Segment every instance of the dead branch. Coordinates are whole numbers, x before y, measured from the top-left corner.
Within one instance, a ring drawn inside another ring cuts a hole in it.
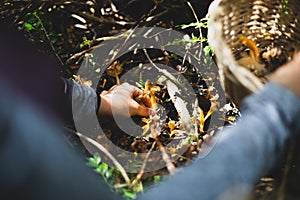
[[[80,133],[68,128],[65,128],[66,130],[71,132],[78,136],[84,140],[88,142],[94,146],[103,153],[114,163],[115,167],[119,170],[125,181],[128,186],[131,185],[131,182],[124,168],[123,167],[112,154],[108,151],[107,151],[105,147],[93,139]]]
[[[153,142],[153,143],[150,149],[147,154],[143,163],[141,169],[139,173],[136,177],[132,182],[130,186],[132,187],[132,186],[136,185],[138,181],[142,178],[142,176],[144,173],[145,168],[148,161],[149,157],[151,154],[151,153],[153,150],[156,144],[156,142]]]

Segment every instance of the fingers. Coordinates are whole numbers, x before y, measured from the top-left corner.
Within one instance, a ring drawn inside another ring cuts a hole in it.
[[[125,104],[124,103],[124,101],[129,101],[129,111],[131,116],[136,115],[142,116],[145,117],[149,116],[154,111],[150,109],[152,106],[150,97],[144,94],[142,90],[138,89],[138,88],[127,83],[122,83],[124,84],[113,86],[110,90],[106,91],[104,91],[100,94],[107,95],[112,95],[111,99],[112,98],[115,98],[116,101],[110,106],[118,107],[120,109],[125,109],[120,107]],[[139,99],[138,101],[136,100]]]
[[[120,85],[115,89],[122,90],[120,91],[121,93],[123,89],[123,92],[127,91],[130,96],[128,98],[136,99],[137,97],[141,96],[140,102],[144,104],[147,107],[151,108],[152,106],[151,100],[149,96],[144,95],[143,91],[134,86],[131,85],[127,83],[124,83]]]
[[[134,109],[133,109],[131,114],[132,116],[134,115],[138,115],[144,117],[148,117],[150,115],[154,115],[154,111],[150,108],[137,104]]]
[[[143,95],[143,94],[142,90],[139,89],[135,87],[133,87],[132,90],[132,97],[135,98],[141,95]]]
[[[142,103],[144,105],[149,108],[152,108],[152,105],[150,97],[142,92],[142,91],[136,88],[135,89],[135,90],[133,94],[133,99],[139,98],[139,99],[138,103]]]
[[[144,97],[141,99],[143,104],[147,107],[150,108],[152,108],[152,105],[150,97],[146,96],[142,96]]]

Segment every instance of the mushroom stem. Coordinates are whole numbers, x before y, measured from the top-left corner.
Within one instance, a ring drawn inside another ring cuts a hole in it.
[[[254,41],[244,36],[240,36],[240,41],[241,41],[243,45],[247,46],[250,50],[250,53],[249,54],[251,58],[257,60],[255,61],[259,61],[259,51]]]
[[[120,80],[118,75],[115,75],[117,85],[120,85]]]

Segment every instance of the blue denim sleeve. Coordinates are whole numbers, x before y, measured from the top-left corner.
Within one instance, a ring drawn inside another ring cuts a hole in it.
[[[147,200],[159,198],[160,199],[171,199],[175,200],[188,199],[194,200],[195,199],[207,200],[218,199],[246,199],[259,179],[269,170],[273,167],[284,151],[287,140],[300,132],[300,124],[298,121],[300,118],[300,101],[298,96],[283,86],[273,83],[268,83],[261,91],[247,98],[244,104],[242,118],[235,127],[227,127],[220,131],[221,137],[209,154],[204,159],[199,159],[189,166],[183,169],[177,174],[162,182],[159,187],[148,190],[140,199]]]
[[[99,96],[93,88],[86,86],[81,85],[75,82],[72,82],[73,86],[71,87],[72,91],[71,93],[72,97],[72,102],[71,100],[74,121],[76,122],[80,120],[84,120],[89,118],[91,117],[95,117],[97,112],[100,101],[100,97]]]
[[[100,97],[93,88],[86,86],[81,85],[75,82],[73,82],[71,87],[67,88],[70,90],[69,95],[71,95],[69,103],[72,107],[71,111],[73,119],[73,121],[77,131],[84,134],[89,137],[96,139],[99,134],[99,129],[101,129],[98,119],[97,114],[98,109],[101,102],[101,98]],[[82,142],[86,145],[89,145],[85,142]]]
[[[0,111],[0,128],[1,132],[0,137],[0,199],[46,200],[63,199],[81,200],[85,199],[94,200],[103,199],[107,200],[114,199],[120,199],[120,197],[111,191],[107,184],[89,168],[85,164],[84,159],[77,156],[64,140],[62,136],[62,131],[56,121],[26,97],[21,94],[17,94],[0,81]],[[94,102],[92,92],[93,91],[89,90],[77,90],[84,93],[78,93],[78,98],[86,92],[90,91],[91,95],[85,97],[87,103]]]
[[[87,119],[91,117],[96,117],[96,114],[98,109],[101,102],[101,98],[100,97],[93,88],[87,86],[81,85],[74,81],[63,78],[61,78],[63,86],[63,97],[62,102],[65,106],[64,110],[61,112],[64,112],[64,119],[66,123],[69,123],[81,121]]]

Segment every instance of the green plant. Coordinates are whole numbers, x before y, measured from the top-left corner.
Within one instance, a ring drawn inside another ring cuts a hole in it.
[[[42,20],[43,17],[45,13],[42,11],[35,11],[31,12],[28,12],[25,16],[24,22],[23,24],[23,28],[28,32],[31,37],[31,39],[34,39],[34,37],[38,37],[39,40],[44,42],[48,42],[52,44],[55,44],[58,40],[58,39],[61,35],[62,34],[57,34],[53,31],[51,30],[52,24],[52,22]]]
[[[96,173],[101,175],[106,183],[112,188],[114,189],[114,191],[120,194],[126,199],[136,199],[138,194],[140,194],[143,190],[143,185],[141,181],[137,182],[137,184],[131,185],[126,184],[128,183],[122,182],[122,177],[119,171],[116,169],[108,166],[108,164],[102,161],[102,160],[98,153],[97,153],[92,157],[87,158],[88,162],[87,161],[87,165],[93,168]],[[154,180],[155,184],[156,183],[160,180],[157,176]]]
[[[202,31],[199,31],[199,36],[194,35],[194,33],[192,33],[190,37],[188,34],[184,35],[184,37],[183,39],[174,41],[174,44],[187,43],[192,43],[190,44],[196,43],[200,43],[202,48],[203,48],[204,54],[204,64],[206,64],[209,68],[213,60],[212,59],[214,55],[214,52],[212,48],[208,43],[208,38],[203,36],[202,33]],[[201,30],[202,28],[207,29],[208,27],[208,19],[209,18],[205,17],[196,22],[193,22],[189,24],[184,24],[176,26],[178,28],[183,29],[192,28]]]
[[[82,41],[82,43],[80,43],[80,48],[88,47],[89,48],[93,45],[93,41],[92,40],[88,40],[86,36],[83,36]]]
[[[62,65],[64,65],[64,63],[60,57],[58,51],[55,47],[55,46],[58,41],[62,36],[63,35],[59,33],[55,33],[52,29],[52,22],[48,20],[43,20],[42,17],[43,19],[45,13],[43,11],[38,10],[31,12],[27,13],[24,18],[24,22],[22,27],[19,28],[23,28],[28,34],[30,40],[37,41],[49,43],[50,46],[53,52]]]
[[[109,167],[107,163],[102,162],[101,158],[97,152],[93,157],[91,157],[87,158],[88,162],[87,165],[95,169],[94,170],[94,171],[99,174],[102,175],[103,179],[110,185],[112,186],[113,185],[116,183],[116,179],[113,175],[115,171],[115,169]]]
[[[203,28],[208,28],[208,19],[209,18],[205,17],[196,22],[188,23],[190,24],[183,24],[175,26],[178,28],[184,29],[191,28],[191,27],[196,29]]]

